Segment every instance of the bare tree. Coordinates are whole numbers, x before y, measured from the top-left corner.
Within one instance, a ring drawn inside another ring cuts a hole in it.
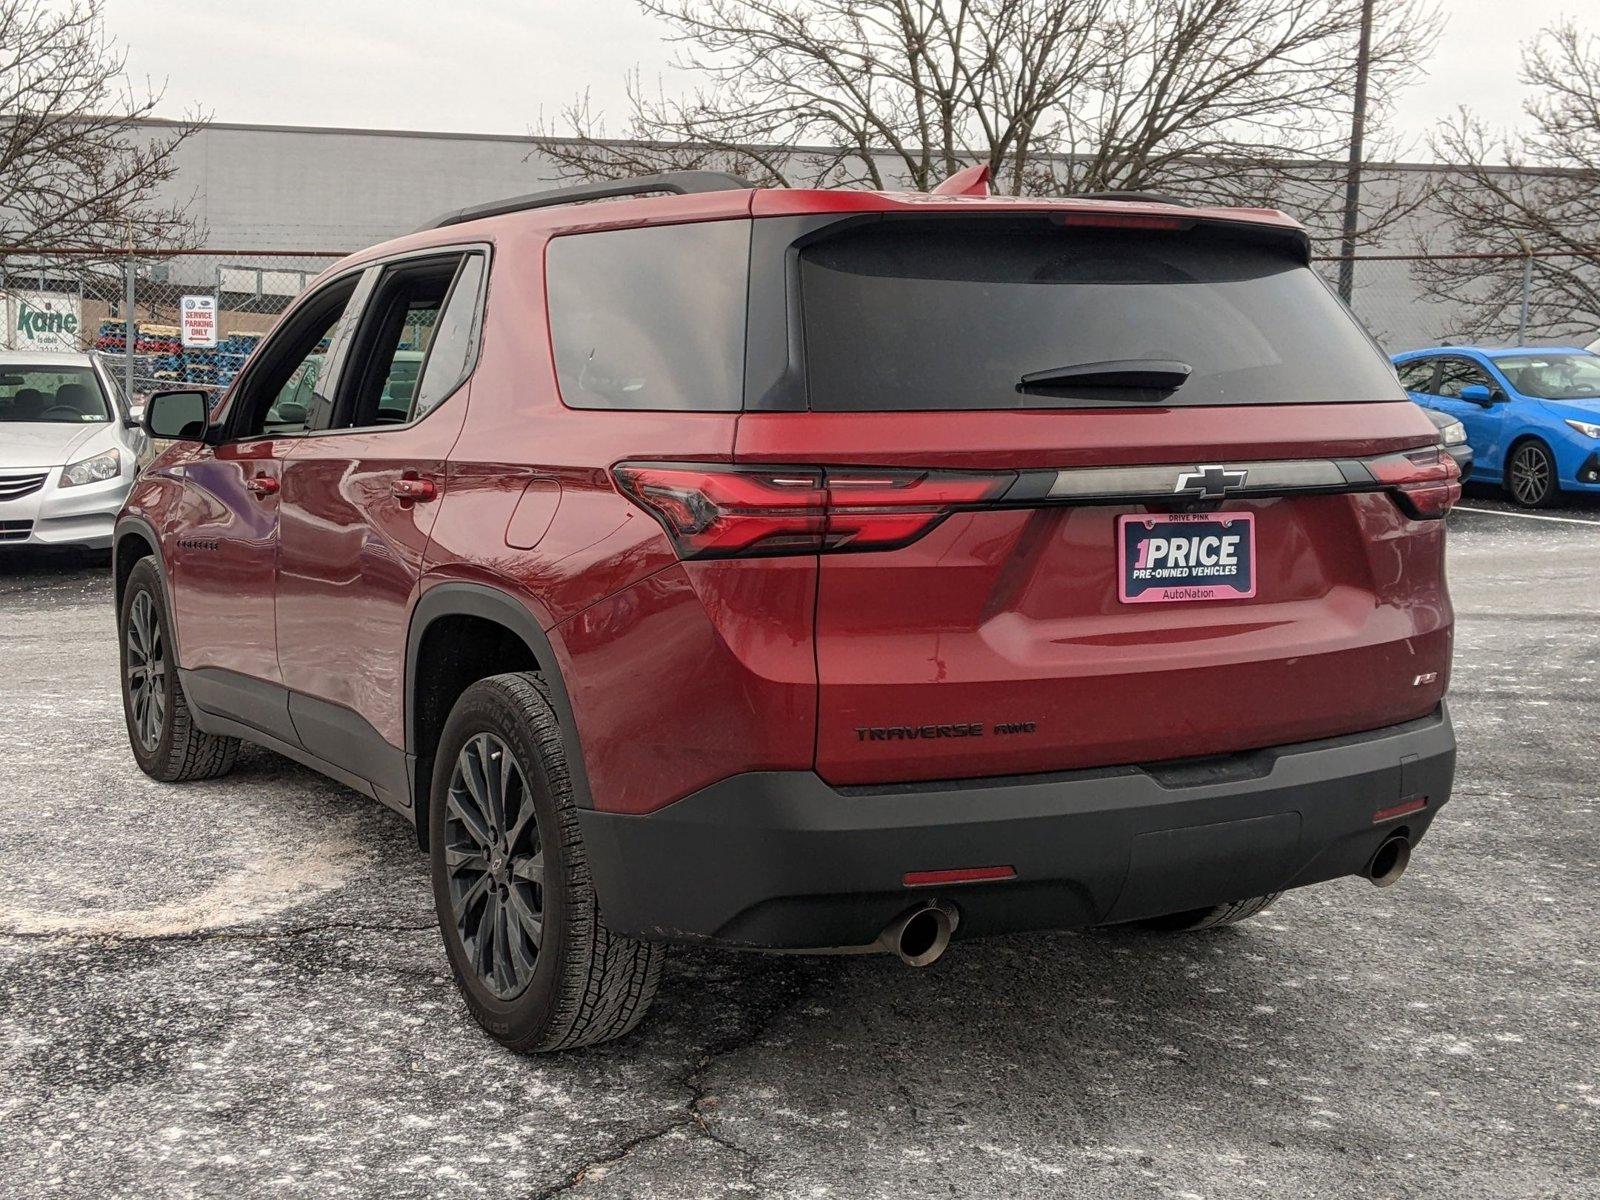
[[[1286,205],[1330,237],[1337,233],[1362,0],[640,0],[643,10],[666,21],[679,48],[678,64],[698,81],[682,96],[647,90],[637,72],[629,80],[627,114],[613,141],[585,96],[534,129],[535,146],[571,176],[592,178],[697,167],[727,169],[767,184],[927,188],[963,165],[987,163],[998,189],[1015,194],[1158,189],[1194,198]],[[1429,54],[1440,23],[1426,0],[1379,0],[1371,63],[1372,126],[1380,129],[1389,103]],[[1367,230],[1385,225],[1406,208],[1396,187],[1373,187]]]
[[[126,57],[104,33],[103,0],[0,0],[0,243],[52,250],[131,243],[140,248],[175,244],[187,236],[183,210],[159,200],[160,187],[175,174],[175,150],[199,126],[195,123],[164,127],[157,132],[142,124],[162,98],[156,91],[135,88],[125,73]]]
[[[1600,327],[1600,38],[1569,22],[1544,30],[1522,49],[1522,81],[1535,92],[1523,105],[1531,126],[1522,136],[1497,135],[1467,110],[1440,128],[1434,139],[1435,156],[1461,166],[1442,179],[1436,204],[1449,218],[1448,245],[1432,248],[1472,254],[1495,254],[1500,258],[1429,261],[1417,272],[1430,295],[1464,305],[1463,333],[1494,339],[1515,334],[1521,322],[1524,272],[1530,272],[1528,328],[1547,338],[1581,337],[1587,342]]]

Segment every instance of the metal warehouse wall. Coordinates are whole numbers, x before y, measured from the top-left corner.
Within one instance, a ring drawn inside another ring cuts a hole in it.
[[[558,172],[523,137],[248,125],[216,123],[204,128],[178,150],[178,173],[163,190],[166,201],[188,205],[207,247],[230,251],[352,251],[413,229],[438,214],[464,205],[537,190],[559,183]],[[1423,302],[1407,261],[1358,263],[1353,307],[1391,352],[1450,339],[1471,302]],[[1391,233],[1387,245],[1364,243],[1360,251],[1408,251],[1420,244],[1447,244],[1440,221],[1425,206]],[[203,264],[194,261],[169,266],[171,283],[205,283]],[[1408,180],[1422,180],[1451,168],[1419,165],[1400,168]],[[1342,167],[1330,163],[1327,191],[1342,186]],[[1373,196],[1393,185],[1379,173],[1367,185]],[[1337,265],[1323,262],[1319,267],[1332,277]],[[1292,213],[1292,197],[1282,203]]]
[[[532,191],[556,181],[555,171],[540,161],[525,161],[530,151],[525,138],[211,124],[179,147],[177,176],[166,185],[164,197],[170,203],[185,204],[204,235],[204,245],[231,250],[354,250],[414,228],[442,212],[473,202]]]

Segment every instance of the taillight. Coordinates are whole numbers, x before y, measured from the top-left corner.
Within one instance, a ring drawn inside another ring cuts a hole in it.
[[[1461,496],[1460,474],[1456,462],[1442,449],[1431,447],[1426,449],[1398,453],[1365,460],[1366,465],[1377,480],[1390,488],[1401,508],[1413,517],[1421,519],[1443,518]]]
[[[1155,230],[1182,231],[1192,228],[1195,222],[1191,219],[1155,214],[1064,211],[1054,214],[1059,223],[1071,227],[1103,228],[1129,230]]]
[[[640,463],[621,463],[612,470],[620,492],[661,522],[681,559],[886,550],[903,546],[923,536],[953,511],[999,499],[1016,479],[1015,473],[821,467],[782,468]]]

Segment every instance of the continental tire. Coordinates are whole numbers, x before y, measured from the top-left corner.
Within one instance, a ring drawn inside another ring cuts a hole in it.
[[[141,770],[163,783],[210,779],[227,774],[234,767],[240,744],[237,738],[209,735],[195,727],[178,676],[172,650],[171,623],[155,562],[147,557],[137,562],[129,575],[119,614],[121,685],[130,746]]]
[[[602,925],[575,810],[560,728],[542,681],[534,674],[501,674],[472,684],[450,713],[435,758],[429,821],[431,867],[436,910],[452,971],[473,1016],[491,1036],[518,1053],[546,1052],[590,1045],[619,1037],[635,1027],[655,997],[665,952],[662,947],[615,935]]]

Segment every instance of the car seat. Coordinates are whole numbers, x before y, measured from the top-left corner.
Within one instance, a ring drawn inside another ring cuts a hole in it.
[[[96,402],[94,395],[90,388],[80,383],[67,383],[60,386],[55,393],[53,406],[73,409],[85,416],[100,416],[103,411]]]

